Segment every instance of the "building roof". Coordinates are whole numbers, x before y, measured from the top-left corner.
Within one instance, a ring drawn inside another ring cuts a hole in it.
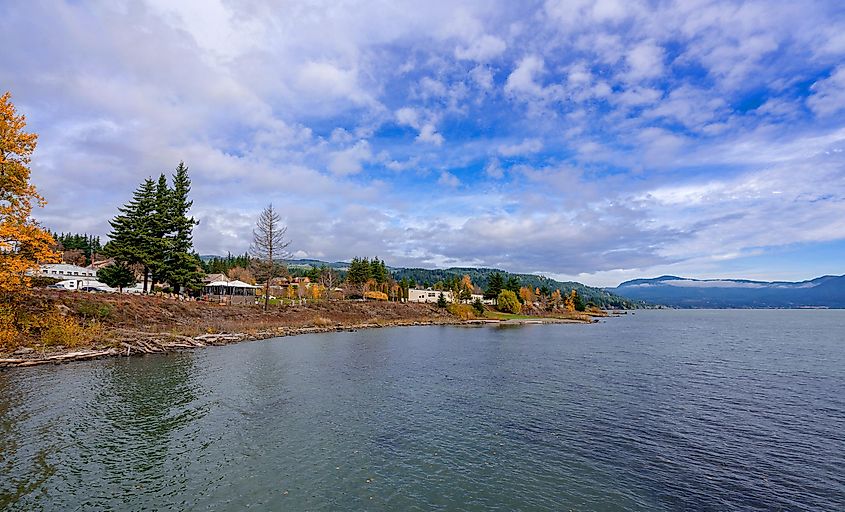
[[[57,271],[62,273],[75,272],[91,272],[95,270],[93,269],[70,264],[61,263],[59,264],[43,264],[40,266],[42,270],[50,270]]]
[[[216,286],[220,287],[241,288],[248,288],[255,289],[260,288],[259,286],[251,285],[247,283],[237,280],[231,281],[213,281],[204,285],[206,287],[212,287]]]

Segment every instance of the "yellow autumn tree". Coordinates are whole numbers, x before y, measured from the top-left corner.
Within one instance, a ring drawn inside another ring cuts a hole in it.
[[[566,311],[570,312],[574,312],[576,309],[576,291],[573,289],[570,294],[567,295],[565,299],[564,304]]]
[[[553,307],[557,307],[561,304],[562,300],[561,291],[556,289],[552,292],[551,296],[551,300]]]
[[[527,304],[531,304],[536,300],[535,292],[529,287],[521,287],[519,291],[519,295],[523,302]]]
[[[308,289],[310,296],[311,300],[318,300],[322,297],[323,293],[323,287],[317,284],[312,284]]]
[[[30,217],[34,205],[42,206],[46,203],[30,182],[30,160],[36,146],[37,134],[24,132],[26,124],[25,116],[19,115],[10,99],[12,94],[7,92],[0,97],[0,298],[14,299],[24,293],[31,284],[27,272],[37,268],[39,264],[58,261],[59,256],[51,249],[55,244],[53,238]]]

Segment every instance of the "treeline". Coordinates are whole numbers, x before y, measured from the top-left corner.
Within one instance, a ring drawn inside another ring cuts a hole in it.
[[[63,261],[69,263],[84,266],[91,265],[95,255],[102,253],[103,249],[99,236],[91,235],[85,233],[81,234],[75,233],[61,233],[49,232],[56,242],[56,251],[62,254]]]
[[[591,287],[575,282],[561,282],[546,277],[529,274],[517,274],[489,268],[468,268],[454,267],[445,269],[399,268],[393,270],[394,278],[398,280],[407,279],[415,287],[433,287],[448,283],[467,275],[477,288],[488,290],[492,276],[497,275],[510,284],[510,288],[513,292],[514,284],[518,282],[520,288],[525,287],[535,291],[539,289],[544,296],[550,296],[556,289],[565,294],[575,290],[578,296],[586,303],[591,303],[603,308],[613,308],[632,309],[638,307],[635,302],[612,293],[600,288]]]
[[[252,259],[248,253],[237,255],[233,255],[229,253],[224,257],[215,256],[201,260],[201,265],[204,271],[209,274],[225,274],[234,268],[243,268],[248,269]]]
[[[203,274],[200,259],[193,250],[192,231],[197,221],[187,215],[193,203],[189,198],[191,183],[186,166],[181,161],[172,176],[172,186],[163,172],[156,182],[148,177],[136,189],[131,200],[119,209],[119,213],[110,223],[112,230],[104,250],[107,255],[114,258],[116,263],[97,275],[111,286],[120,287],[129,285],[129,275],[134,276],[133,268],[138,268],[143,277],[144,291],[151,291],[157,283],[168,283],[175,294],[185,290],[194,290],[201,287]]]

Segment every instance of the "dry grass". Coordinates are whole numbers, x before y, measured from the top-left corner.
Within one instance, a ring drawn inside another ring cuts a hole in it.
[[[270,308],[266,313],[259,305],[225,306],[209,303],[178,301],[170,298],[116,294],[95,294],[54,290],[36,289],[27,299],[17,306],[13,312],[5,315],[0,309],[0,352],[10,352],[21,346],[43,347],[62,345],[68,347],[89,344],[108,344],[109,335],[117,329],[167,333],[192,336],[200,334],[231,333],[251,333],[289,328],[320,327],[365,324],[389,325],[398,323],[433,321],[448,322],[456,319],[446,311],[429,304],[403,304],[379,301],[323,301],[305,306],[282,306]],[[41,318],[56,313],[65,318],[50,316],[50,322],[43,322]]]
[[[316,316],[312,322],[313,325],[317,327],[326,327],[334,325],[334,322],[330,319],[323,316]]]

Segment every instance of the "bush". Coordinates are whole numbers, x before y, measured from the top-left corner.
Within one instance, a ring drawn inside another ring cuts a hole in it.
[[[94,341],[97,337],[102,335],[102,329],[97,322],[86,327],[81,325],[72,318],[61,314],[56,311],[47,315],[42,318],[41,341],[45,346],[57,346],[74,347]]]
[[[462,320],[467,320],[475,318],[474,310],[472,306],[464,304],[450,304],[447,310],[452,314],[458,317]]]
[[[328,318],[320,316],[317,316],[313,321],[313,325],[319,327],[327,327],[333,325],[334,325],[335,322]]]
[[[509,290],[503,290],[499,295],[497,301],[499,310],[503,312],[517,314],[521,312],[521,305],[515,293]]]
[[[484,314],[485,310],[483,303],[480,299],[477,298],[473,301],[472,306],[476,314],[476,315],[481,316]]]
[[[85,301],[78,304],[76,308],[77,309],[77,313],[85,319],[102,320],[106,320],[112,315],[113,309],[112,305],[105,303],[98,304],[93,302],[89,302]]]
[[[377,291],[369,291],[364,293],[364,297],[368,299],[387,301],[388,297],[386,293]]]

